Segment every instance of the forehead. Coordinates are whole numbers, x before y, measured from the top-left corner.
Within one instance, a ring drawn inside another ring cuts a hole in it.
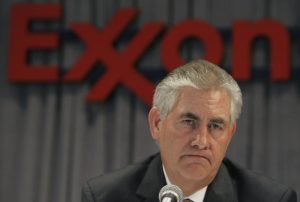
[[[180,88],[178,95],[177,100],[172,109],[169,113],[179,113],[179,114],[191,112],[192,113],[200,116],[204,114],[221,117],[229,119],[230,115],[230,98],[227,93],[225,89],[201,90],[191,87],[187,87]]]

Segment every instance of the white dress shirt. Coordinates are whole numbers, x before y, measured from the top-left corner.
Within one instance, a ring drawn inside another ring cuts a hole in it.
[[[194,202],[203,202],[207,188],[207,186],[203,188],[198,190],[192,194],[188,196],[184,196],[184,199],[189,199],[193,201]],[[167,185],[172,184],[169,179],[164,167],[163,165],[163,170]]]

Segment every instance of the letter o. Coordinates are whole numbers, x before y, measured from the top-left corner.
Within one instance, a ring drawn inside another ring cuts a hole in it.
[[[181,65],[185,63],[185,62],[180,55],[180,48],[184,41],[189,38],[195,38],[201,40],[205,48],[206,52],[203,58],[216,64],[220,64],[223,54],[224,45],[223,47],[223,41],[219,33],[211,26],[207,23],[202,21],[196,20],[189,20],[183,22],[176,25],[169,31],[165,37],[162,42],[161,49],[161,53],[162,61],[166,68],[166,69],[170,71],[176,67]]]

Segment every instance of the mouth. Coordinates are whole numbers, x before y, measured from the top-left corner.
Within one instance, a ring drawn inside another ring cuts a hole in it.
[[[200,163],[204,161],[202,160],[209,162],[207,163],[211,164],[211,160],[208,156],[199,154],[186,154],[182,156],[182,159],[186,159],[190,160],[195,163]]]

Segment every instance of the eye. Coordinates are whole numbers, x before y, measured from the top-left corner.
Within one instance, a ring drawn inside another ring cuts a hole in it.
[[[187,124],[192,124],[194,121],[195,120],[189,119],[184,119],[183,122]]]
[[[186,119],[182,120],[182,122],[183,124],[192,128],[196,128],[197,124],[196,120],[192,119]]]
[[[218,123],[210,123],[208,126],[210,130],[223,130],[223,128],[222,124]]]

